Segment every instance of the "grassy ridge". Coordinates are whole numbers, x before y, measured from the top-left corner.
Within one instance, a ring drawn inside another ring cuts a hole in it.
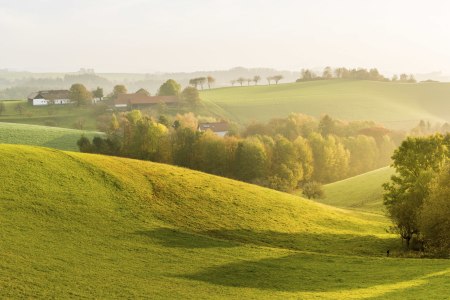
[[[102,133],[77,130],[71,129],[52,127],[34,125],[7,123],[0,123],[0,143],[11,144],[18,144],[42,146],[64,150],[79,151],[76,142],[83,134],[88,137],[92,138],[97,135],[102,135]]]
[[[450,262],[443,260],[412,260],[382,257],[386,248],[398,243],[395,238],[384,232],[385,221],[371,219],[354,212],[334,208],[263,188],[176,167],[126,159],[76,153],[26,146],[0,145],[0,203],[0,298],[54,297],[123,298],[280,298],[323,299],[377,297],[396,299],[429,297],[443,300],[449,287]]]
[[[269,86],[249,86],[208,90],[202,91],[201,96],[209,106],[211,110],[239,122],[247,122],[253,120],[265,121],[274,117],[284,117],[293,112],[301,113],[316,116],[327,113],[337,118],[348,120],[371,120],[380,122],[391,128],[409,128],[417,124],[418,120],[425,119],[434,122],[450,121],[450,83],[426,83],[412,84],[385,82],[363,81],[331,80],[327,81],[319,81],[273,85]]]
[[[382,195],[383,191],[382,184],[389,181],[390,177],[395,171],[389,167],[385,167],[340,181],[325,185],[324,187],[325,193],[325,198],[318,200],[322,203],[339,207],[349,208],[367,211],[378,212],[382,211],[383,205]]]

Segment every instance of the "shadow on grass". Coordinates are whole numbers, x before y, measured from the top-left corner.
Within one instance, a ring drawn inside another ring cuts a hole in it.
[[[283,233],[271,231],[254,231],[241,229],[239,230],[215,230],[202,232],[202,234],[222,239],[225,239],[242,243],[249,244],[287,249],[333,254],[382,256],[386,256],[386,250],[399,248],[400,244],[399,240],[395,238],[389,239],[383,239],[373,235],[329,234],[331,233]]]
[[[179,231],[167,228],[157,228],[159,229],[144,231],[138,231],[134,233],[148,238],[155,241],[163,246],[173,248],[226,248],[238,246],[234,243],[229,241],[223,241],[204,236],[197,234],[193,234]]]
[[[317,292],[346,291],[376,287],[381,288],[403,283],[410,280],[414,280],[436,271],[436,265],[417,266],[417,262],[412,262],[405,260],[397,260],[359,257],[331,256],[316,254],[301,253],[282,257],[265,259],[255,261],[244,261],[237,263],[233,263],[211,268],[205,271],[184,276],[183,278],[205,282],[217,285],[232,287],[255,288],[259,289],[289,292]]]

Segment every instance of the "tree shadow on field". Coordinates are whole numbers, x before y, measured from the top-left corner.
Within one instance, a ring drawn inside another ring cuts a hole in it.
[[[289,292],[313,292],[350,291],[356,289],[362,289],[382,285],[393,285],[411,280],[421,279],[426,275],[436,272],[436,267],[430,264],[419,268],[413,263],[403,260],[397,260],[373,258],[323,255],[317,254],[299,253],[292,255],[276,258],[271,258],[254,261],[243,261],[210,268],[202,272],[181,276],[185,278],[228,287],[238,287]]]
[[[383,239],[373,235],[359,235],[343,234],[321,233],[310,233],[306,232],[294,233],[290,233],[270,231],[256,231],[241,229],[236,230],[214,230],[202,232],[202,234],[222,239],[225,239],[241,243],[295,250],[307,251],[320,253],[354,255],[385,256],[387,249],[396,249],[401,245],[398,239],[394,238],[388,239]]]
[[[134,233],[143,236],[155,241],[163,246],[173,248],[223,248],[236,247],[238,244],[228,241],[224,241],[197,234],[194,234],[183,232],[168,228],[158,228],[158,229],[143,231],[137,231]]]

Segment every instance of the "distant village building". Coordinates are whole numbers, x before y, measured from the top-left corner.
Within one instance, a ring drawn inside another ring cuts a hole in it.
[[[179,102],[178,96],[149,96],[143,93],[135,93],[133,94],[119,94],[114,102],[114,107],[118,109],[125,109],[129,110],[134,109],[138,109],[155,106],[159,104],[173,105]]]
[[[34,106],[43,106],[53,104],[59,105],[66,104],[70,104],[71,102],[69,98],[69,90],[46,90],[44,91],[34,92],[28,96],[28,103]]]
[[[200,132],[204,132],[208,130],[212,131],[212,132],[221,137],[224,137],[228,132],[230,127],[228,122],[215,122],[211,123],[199,123],[198,128],[198,129]]]

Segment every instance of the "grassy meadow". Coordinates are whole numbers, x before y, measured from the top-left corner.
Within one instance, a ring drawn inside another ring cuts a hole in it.
[[[378,216],[317,203],[292,195],[177,167],[127,159],[62,151],[30,146],[0,145],[0,203],[0,298],[162,298],[307,299],[446,299],[450,284],[450,260],[407,259],[399,257],[385,258],[386,248],[398,253],[400,243],[397,237],[385,232],[388,221]]]
[[[3,100],[6,109],[0,116],[0,122],[17,123],[68,128],[75,128],[75,123],[82,121],[84,130],[96,130],[97,128],[96,119],[99,114],[104,112],[105,108],[100,106],[98,110],[94,107],[77,107],[73,105],[33,106],[29,105],[27,101],[23,100]],[[21,112],[17,111],[15,107],[19,104],[23,105],[24,110]]]
[[[334,117],[345,120],[371,120],[381,123],[390,128],[403,129],[409,129],[414,126],[422,119],[432,122],[450,122],[450,83],[416,83],[418,84],[387,82],[339,80],[324,80],[307,82],[272,85],[233,87],[205,90],[201,92],[201,97],[210,110],[225,117],[240,123],[244,123],[252,121],[266,121],[275,117],[285,117],[292,112],[301,113],[318,117],[324,114],[329,114]]]
[[[382,184],[388,182],[394,173],[393,169],[389,167],[382,168],[343,180],[331,183],[324,186],[325,198],[317,200],[322,203],[334,206],[374,212],[381,212],[383,208],[383,202],[382,195],[383,191]]]
[[[0,122],[0,144],[18,144],[42,146],[64,150],[78,151],[77,140],[83,135],[91,139],[97,135],[102,135],[103,133],[88,131],[84,131],[72,129],[33,125],[9,123],[4,123]]]

